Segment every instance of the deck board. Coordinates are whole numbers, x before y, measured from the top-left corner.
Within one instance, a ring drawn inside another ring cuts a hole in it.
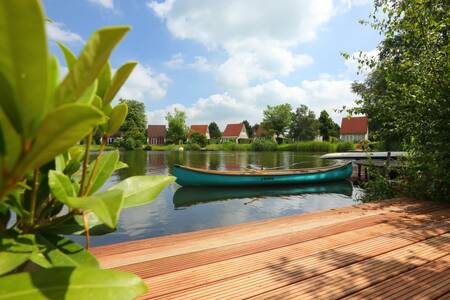
[[[374,204],[367,204],[230,226],[99,247],[92,249],[102,266],[132,272],[144,279],[151,290],[141,299],[351,299],[447,299],[450,295],[450,206],[439,203],[423,202],[404,199],[395,199]]]

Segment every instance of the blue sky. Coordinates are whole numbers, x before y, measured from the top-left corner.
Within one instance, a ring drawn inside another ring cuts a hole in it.
[[[367,18],[372,8],[372,1],[366,0],[198,0],[43,0],[47,16],[55,22],[48,26],[48,32],[52,40],[60,40],[77,53],[93,31],[104,26],[123,24],[132,25],[132,30],[112,55],[111,61],[114,69],[127,60],[137,60],[140,64],[118,96],[144,101],[146,106],[149,124],[163,124],[166,113],[176,108],[186,111],[189,124],[207,124],[214,120],[221,126],[229,122],[239,122],[246,119],[253,123],[261,121],[263,110],[266,106],[289,102],[294,108],[301,104],[305,104],[318,113],[325,108],[337,123],[344,114],[333,111],[345,105],[351,106],[355,98],[350,89],[351,82],[356,79],[356,66],[354,60],[346,61],[339,55],[342,50],[352,54],[361,51],[374,54],[381,37],[369,27],[358,24],[358,20]],[[63,66],[63,61],[58,49],[52,41],[50,50],[58,55]]]

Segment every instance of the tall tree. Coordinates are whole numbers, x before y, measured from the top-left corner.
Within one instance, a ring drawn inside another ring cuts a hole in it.
[[[147,121],[145,111],[145,106],[142,102],[135,100],[120,99],[120,103],[126,103],[128,107],[128,113],[124,123],[119,130],[123,133],[125,140],[130,138],[139,143],[146,143]]]
[[[208,127],[209,133],[211,138],[213,139],[217,139],[221,138],[222,134],[218,126],[215,122],[211,122]]]
[[[244,120],[243,123],[246,129],[246,132],[249,138],[252,138],[254,134],[253,129],[247,120]]]
[[[385,36],[378,48],[380,55],[375,59],[363,57],[359,60],[361,67],[370,67],[369,74],[364,81],[353,85],[353,90],[359,95],[358,108],[353,112],[366,114],[372,122],[378,124],[378,135],[383,142],[398,140],[409,153],[407,162],[404,168],[407,188],[402,188],[403,191],[410,191],[416,197],[439,199],[447,199],[450,192],[450,137],[450,118],[450,2],[446,0],[388,0],[377,0],[375,4],[375,10],[372,16],[370,25]],[[383,10],[382,14],[377,12]]]
[[[318,120],[320,124],[320,134],[323,138],[324,141],[328,141],[331,137],[335,137],[337,138],[339,134],[339,125],[334,122],[333,121],[330,117],[326,110],[321,111],[321,112]]]
[[[290,131],[290,135],[294,140],[301,141],[313,140],[318,135],[320,123],[316,118],[314,112],[309,109],[306,105],[301,105],[296,111],[291,124]]]
[[[186,116],[185,112],[175,109],[173,114],[167,112],[166,118],[168,125],[168,129],[166,135],[166,137],[169,143],[179,144],[185,141],[187,137],[188,129],[186,125]]]
[[[274,132],[277,136],[285,135],[291,124],[293,116],[291,104],[285,103],[287,104],[282,104],[274,106],[267,106],[266,110],[264,110],[263,115],[264,115],[263,122],[263,126],[266,130]]]

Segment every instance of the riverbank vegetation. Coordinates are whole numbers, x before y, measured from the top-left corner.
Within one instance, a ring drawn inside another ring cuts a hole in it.
[[[146,292],[146,284],[134,274],[112,270],[101,269],[98,260],[79,244],[67,237],[74,235],[83,235],[86,239],[86,249],[90,244],[90,236],[106,234],[115,230],[122,210],[129,207],[145,204],[153,200],[174,178],[170,176],[132,176],[105,189],[103,186],[115,170],[128,167],[119,160],[119,150],[104,152],[107,138],[115,133],[125,124],[129,106],[123,102],[113,105],[112,101],[133,70],[137,62],[128,62],[117,68],[114,74],[108,60],[112,51],[129,30],[128,26],[105,27],[94,32],[77,57],[66,46],[59,44],[69,70],[61,81],[58,59],[49,52],[45,28],[46,17],[38,0],[22,1],[0,1],[0,97],[0,287],[0,299],[133,299]],[[90,151],[95,132],[100,133],[102,143],[93,158]],[[78,146],[81,140],[85,146]]]
[[[385,198],[387,193],[391,195],[407,195],[417,198],[449,201],[450,189],[450,75],[450,2],[443,0],[435,0],[421,1],[417,0],[405,1],[396,0],[392,1],[381,0],[375,2],[375,9],[368,24],[384,36],[384,40],[379,44],[377,57],[373,58],[363,56],[359,56],[360,70],[368,74],[365,80],[354,84],[353,89],[359,96],[357,107],[352,112],[366,114],[374,132],[373,138],[385,145],[388,150],[396,150],[399,146],[409,153],[400,169],[396,169],[398,175],[394,181],[385,176],[380,176],[366,184],[367,194],[373,199]]]

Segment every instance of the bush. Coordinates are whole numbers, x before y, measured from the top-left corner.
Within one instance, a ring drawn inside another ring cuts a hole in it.
[[[141,140],[135,140],[135,145],[134,149],[142,149],[143,144]]]
[[[223,148],[222,144],[208,144],[210,145],[206,145],[205,149],[209,151],[216,151],[223,150]]]
[[[355,150],[355,145],[351,142],[341,142],[337,144],[336,152],[343,152],[353,150]]]
[[[136,143],[134,139],[132,138],[128,138],[123,142],[122,147],[127,150],[134,150],[136,147]]]
[[[254,151],[276,151],[278,146],[276,142],[272,141],[254,141],[251,146],[251,150]]]
[[[184,149],[188,151],[200,151],[202,147],[198,144],[194,143],[190,143],[186,145],[185,145]]]
[[[119,148],[123,147],[124,141],[125,140],[121,137],[119,137],[115,139],[113,143],[113,145],[115,148]]]
[[[201,147],[205,147],[207,143],[207,140],[205,135],[198,132],[192,132],[189,138],[190,143],[195,144],[197,144],[201,146]]]
[[[151,151],[152,149],[152,145],[146,144],[143,149],[146,151]]]

